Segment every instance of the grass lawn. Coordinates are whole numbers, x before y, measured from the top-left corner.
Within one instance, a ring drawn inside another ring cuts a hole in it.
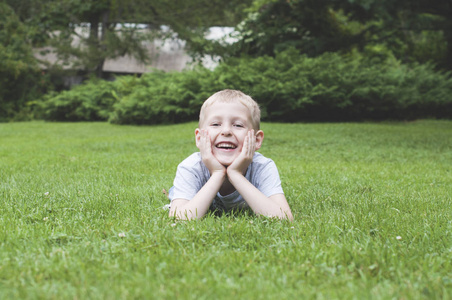
[[[452,299],[452,121],[418,121],[406,123],[282,124],[264,123],[265,141],[260,152],[274,160],[279,168],[284,189],[295,218],[293,223],[246,215],[217,217],[209,216],[199,221],[174,222],[161,207],[168,202],[161,190],[171,187],[177,164],[197,149],[194,144],[195,123],[164,126],[117,126],[104,123],[55,123],[33,122],[0,124],[0,299],[7,299],[262,299]]]

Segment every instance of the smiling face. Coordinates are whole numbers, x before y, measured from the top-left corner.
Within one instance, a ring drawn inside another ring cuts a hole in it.
[[[239,102],[216,102],[205,109],[205,118],[199,128],[195,130],[197,146],[200,139],[200,129],[207,130],[210,137],[212,148],[212,153],[219,162],[225,166],[229,166],[239,155],[242,150],[243,144],[248,132],[253,129],[251,116],[247,107]],[[260,148],[263,138],[263,132],[259,130],[256,134],[256,151]]]

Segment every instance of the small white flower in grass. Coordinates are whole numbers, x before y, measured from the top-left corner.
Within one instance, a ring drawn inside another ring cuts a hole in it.
[[[118,234],[118,237],[123,238],[126,236],[124,232],[122,232]]]
[[[294,225],[293,227],[292,225],[291,229],[295,229]]]
[[[176,223],[171,224],[172,227],[175,227],[176,225]]]
[[[47,217],[45,217],[44,216],[43,221],[48,221],[49,218]]]
[[[397,236],[396,239],[398,240],[402,240],[402,237],[401,236]]]
[[[44,195],[47,196],[49,195],[49,192],[45,192]]]

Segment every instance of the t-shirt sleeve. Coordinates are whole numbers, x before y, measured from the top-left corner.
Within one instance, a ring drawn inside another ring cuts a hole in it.
[[[182,199],[191,200],[197,193],[202,187],[203,183],[203,176],[201,167],[199,166],[189,164],[182,162],[184,163],[179,164],[173,184],[173,186],[170,191],[169,196],[170,200],[178,199]]]
[[[281,184],[279,173],[275,163],[271,159],[270,161],[260,168],[260,170],[256,173],[255,184],[254,184],[265,196],[269,197],[276,194],[284,194]]]

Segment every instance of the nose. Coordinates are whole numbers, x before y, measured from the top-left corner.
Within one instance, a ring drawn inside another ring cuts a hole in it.
[[[231,126],[227,124],[224,124],[222,127],[221,135],[226,136],[232,135],[231,134]]]

